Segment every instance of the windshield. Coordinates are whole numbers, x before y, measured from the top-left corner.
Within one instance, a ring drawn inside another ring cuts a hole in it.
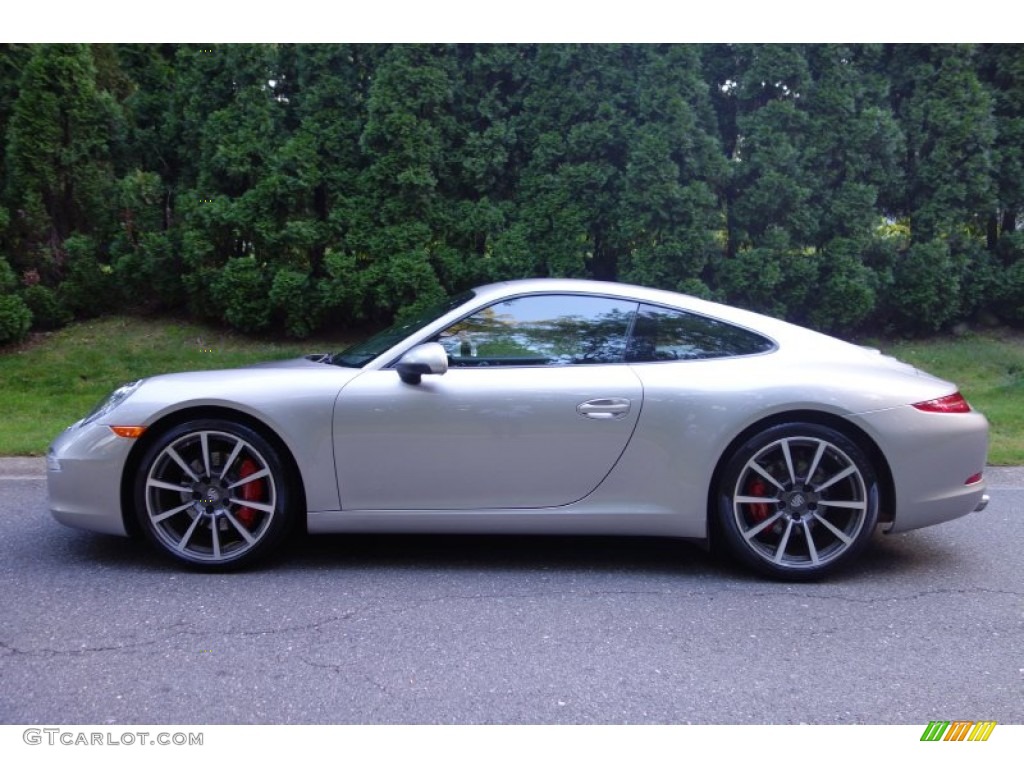
[[[374,335],[365,341],[358,343],[331,357],[328,362],[338,366],[360,368],[410,335],[423,328],[450,311],[470,300],[475,294],[471,291],[467,291],[399,320],[390,327]]]

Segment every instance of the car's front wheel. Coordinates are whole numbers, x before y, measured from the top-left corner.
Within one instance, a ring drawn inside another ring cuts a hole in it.
[[[819,424],[794,423],[775,426],[749,439],[729,459],[718,485],[718,524],[729,550],[741,561],[768,575],[789,580],[809,580],[821,577],[853,560],[866,546],[878,521],[879,493],[875,470],[862,449],[839,431]]]
[[[135,504],[138,521],[148,538],[174,559],[208,570],[219,570],[247,565],[278,548],[291,527],[287,474],[280,456],[270,443],[249,427],[226,420],[198,420],[180,424],[163,433],[147,450],[141,462],[135,483]]]

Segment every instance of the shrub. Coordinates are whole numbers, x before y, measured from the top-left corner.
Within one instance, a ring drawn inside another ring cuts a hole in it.
[[[0,255],[0,294],[11,293],[16,287],[18,282],[16,275],[5,258]]]
[[[113,259],[113,273],[122,299],[127,305],[148,309],[154,309],[178,306],[183,301],[184,293],[181,276],[182,265],[167,234],[162,232],[149,232],[141,234],[137,245],[129,247]]]
[[[983,242],[976,240],[968,240],[960,247],[964,254],[962,274],[960,280],[960,316],[971,317],[988,308],[991,302],[999,296],[1005,276],[1004,271],[995,255],[985,248]]]
[[[717,276],[720,289],[727,301],[749,309],[800,323],[808,322],[805,310],[809,290],[817,283],[820,266],[819,254],[794,248],[787,234],[779,228],[773,228],[753,247],[739,250],[733,258],[718,262]]]
[[[876,302],[875,275],[860,259],[860,244],[853,240],[838,239],[831,242],[823,253],[819,283],[813,294],[813,306],[809,318],[812,326],[826,332],[843,332],[853,330],[861,326],[874,310]]]
[[[43,330],[50,330],[62,327],[73,320],[73,314],[60,303],[55,292],[51,289],[41,284],[36,284],[27,287],[21,294],[23,301],[32,313],[34,327]]]
[[[32,323],[32,313],[20,297],[12,294],[0,295],[0,345],[18,343],[26,338]]]
[[[59,303],[79,317],[94,317],[109,311],[117,294],[113,270],[109,265],[101,264],[97,257],[97,248],[93,239],[87,236],[76,235],[67,239],[64,244],[67,256],[67,276],[58,289],[57,295]]]
[[[1000,240],[998,251],[1004,268],[1000,271],[998,283],[993,290],[992,305],[999,317],[1004,320],[1016,324],[1024,323],[1024,232],[1015,232],[1004,235]]]
[[[296,338],[305,338],[318,327],[320,319],[319,294],[314,290],[310,276],[288,268],[283,268],[275,274],[271,287],[269,297],[275,316],[282,324],[287,335]]]
[[[893,283],[887,298],[887,303],[899,329],[915,333],[930,333],[938,330],[958,317],[960,309],[960,278],[961,270],[955,261],[946,242],[939,239],[913,245],[896,259],[893,270]]]
[[[270,325],[271,311],[271,304],[268,298],[268,281],[265,268],[250,257],[230,258],[214,279],[211,292],[214,300],[221,310],[221,317],[233,327],[244,332],[257,332],[265,329]]]

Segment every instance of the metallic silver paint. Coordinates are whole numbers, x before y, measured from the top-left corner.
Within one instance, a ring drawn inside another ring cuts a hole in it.
[[[896,497],[889,532],[903,531],[952,519],[982,506],[985,483],[963,484],[986,464],[987,422],[981,414],[924,414],[909,405],[954,393],[956,387],[880,354],[755,313],[658,290],[589,281],[531,280],[485,286],[467,303],[404,339],[361,369],[347,369],[303,359],[234,370],[174,374],[146,379],[135,393],[94,424],[69,428],[50,448],[61,469],[48,471],[51,506],[59,522],[108,533],[125,534],[119,497],[122,471],[134,441],[114,436],[106,425],[150,425],[194,407],[214,407],[247,415],[278,436],[294,458],[304,485],[308,527],[312,532],[379,531],[641,534],[702,538],[707,535],[709,486],[716,467],[738,435],[769,418],[806,411],[841,419],[869,436],[883,453],[893,476]],[[424,376],[420,384],[403,384],[393,366],[401,356],[455,322],[500,299],[533,294],[605,295],[682,309],[748,328],[775,341],[776,350],[746,357],[589,366],[453,368],[442,375]],[[611,418],[590,418],[579,408],[606,400]]]
[[[440,343],[433,342],[418,345],[404,354],[395,366],[401,375],[407,371],[417,377],[421,375],[442,375],[448,371],[448,360],[445,348]],[[420,381],[416,377],[416,382]]]
[[[454,368],[442,377],[425,377],[419,385],[404,384],[391,370],[365,372],[348,386],[334,407],[335,452],[343,509],[466,509],[559,507],[578,501],[593,491],[614,466],[628,443],[641,408],[609,420],[582,419],[576,410],[582,402],[599,398],[617,398],[640,403],[644,394],[636,373],[627,365]]]
[[[52,514],[60,522],[70,526],[109,534],[128,535],[121,514],[120,485],[123,468],[133,441],[117,437],[106,425],[95,423],[84,425],[79,422],[62,433],[49,448],[47,470],[49,502]],[[60,466],[59,470],[54,469],[55,464]]]

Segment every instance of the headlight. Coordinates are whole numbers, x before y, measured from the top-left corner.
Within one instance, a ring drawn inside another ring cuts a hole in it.
[[[114,391],[97,405],[80,423],[82,425],[90,423],[108,414],[135,392],[142,383],[142,379],[122,385]]]

